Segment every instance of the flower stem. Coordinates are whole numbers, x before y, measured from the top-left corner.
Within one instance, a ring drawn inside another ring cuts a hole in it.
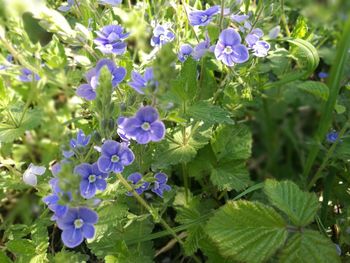
[[[140,196],[120,173],[116,173],[117,177],[120,181],[125,187],[129,192],[131,192],[136,199],[143,207],[147,209],[150,214],[157,220],[159,220],[160,224],[176,239],[178,243],[182,246],[184,245],[182,241],[177,235],[175,231],[170,227],[164,219],[160,218],[157,212]]]

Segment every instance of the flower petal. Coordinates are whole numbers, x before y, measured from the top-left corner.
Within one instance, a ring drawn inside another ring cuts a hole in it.
[[[84,237],[90,239],[94,237],[95,233],[95,229],[93,225],[89,224],[84,224],[82,228],[82,232]]]
[[[65,245],[66,246],[70,248],[73,248],[79,245],[83,242],[83,237],[82,230],[80,229],[76,229],[73,227],[74,228],[66,229],[62,232],[62,233],[61,237],[63,242]]]

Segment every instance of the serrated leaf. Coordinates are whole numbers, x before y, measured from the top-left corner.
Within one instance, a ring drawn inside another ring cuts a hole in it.
[[[305,17],[299,16],[294,27],[293,31],[291,35],[294,38],[298,38],[303,39],[306,35],[308,31],[308,28]]]
[[[274,209],[259,202],[251,202],[240,200],[242,201],[229,202],[221,208],[216,213],[209,221],[206,228],[208,234],[215,242],[224,256],[230,256],[239,261],[253,263],[263,262],[275,253],[283,244],[287,237],[286,222]]]
[[[206,101],[201,101],[189,107],[187,111],[189,116],[198,121],[202,121],[209,125],[211,125],[217,123],[221,124],[222,123],[230,124],[234,124],[234,122],[230,117],[230,116],[229,112],[219,106],[211,104],[210,102]]]
[[[313,221],[319,207],[319,203],[315,194],[301,191],[298,186],[294,183],[290,181],[286,181],[280,182],[273,180],[266,180],[264,188],[264,191],[272,204],[285,213],[286,213],[292,222],[294,224],[298,226],[305,226]]]
[[[203,147],[209,142],[212,132],[211,127],[194,125],[186,128],[185,133],[181,130],[176,131],[173,135],[171,139],[164,140],[159,146],[157,150],[155,161],[153,165],[158,168],[176,164],[181,163],[186,163],[193,159],[196,155],[198,150]]]
[[[313,81],[304,81],[297,85],[297,89],[298,88],[302,90],[315,96],[316,97],[321,99],[325,101],[328,99],[329,94],[329,90],[327,85],[321,82]]]
[[[328,239],[318,233],[318,232],[310,230],[305,230],[301,233],[295,233],[288,241],[285,248],[282,250],[279,262],[284,263],[308,263],[312,262],[323,263],[334,263],[341,262],[336,250],[335,244]]]
[[[244,125],[224,126],[224,125],[218,127],[213,136],[211,140],[211,145],[217,160],[227,161],[232,160],[236,160],[247,159],[251,156],[252,137],[251,133],[248,127]]]
[[[244,160],[236,161],[220,162],[215,166],[211,168],[210,178],[213,184],[217,186],[221,190],[225,190],[229,191],[235,189],[233,190],[239,191],[244,189],[248,187],[252,183],[250,179],[248,171]]]

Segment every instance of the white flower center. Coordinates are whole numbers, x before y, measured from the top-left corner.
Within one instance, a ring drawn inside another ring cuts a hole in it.
[[[159,37],[160,41],[163,41],[167,38],[163,35],[160,35]]]
[[[96,181],[96,175],[92,174],[90,175],[89,175],[88,179],[89,183],[92,183]]]
[[[223,52],[226,54],[231,54],[233,51],[231,47],[230,46],[226,46]]]
[[[76,219],[74,222],[74,226],[77,230],[78,229],[82,227],[84,223],[82,219]]]
[[[203,22],[207,21],[208,17],[207,15],[203,15],[200,20],[202,21],[200,22]]]
[[[119,159],[120,159],[118,155],[114,155],[111,157],[111,161],[115,163],[119,161]]]
[[[105,47],[107,50],[113,50],[113,46],[110,44],[106,44]]]
[[[150,129],[150,125],[149,122],[144,122],[141,126],[141,127],[144,131],[148,131]]]

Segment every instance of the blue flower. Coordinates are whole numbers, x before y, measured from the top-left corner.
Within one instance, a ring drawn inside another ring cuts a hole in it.
[[[328,77],[328,73],[324,72],[319,72],[318,75],[319,78],[322,79],[327,78]]]
[[[106,140],[101,148],[101,155],[97,162],[99,170],[106,173],[110,172],[119,173],[123,171],[124,167],[131,164],[134,160],[134,156],[133,152],[129,149],[125,143],[121,143],[111,140]]]
[[[50,170],[51,170],[53,176],[56,177],[60,172],[62,168],[61,164],[62,163],[59,162],[55,163],[55,164],[51,166]]]
[[[80,85],[77,89],[76,94],[81,97],[86,99],[87,100],[93,100],[95,99],[97,94],[96,93],[97,86],[99,85],[99,77],[101,69],[105,66],[107,66],[107,67],[110,72],[112,76],[112,86],[115,88],[119,83],[123,81],[126,75],[126,71],[125,68],[121,67],[117,67],[115,63],[111,60],[107,59],[103,59],[99,60],[95,68],[93,68],[87,72],[86,77],[88,83]]]
[[[13,61],[13,57],[10,53],[8,56],[7,54],[6,61],[11,64]],[[0,70],[3,70],[9,67],[8,63],[7,65],[2,65],[1,63],[0,68]]]
[[[42,199],[45,204],[47,205],[50,210],[54,212],[54,214],[51,219],[55,220],[58,218],[64,217],[68,210],[68,205],[63,204],[59,203],[60,199],[65,199],[69,201],[73,198],[72,197],[71,193],[62,191],[59,186],[59,180],[58,178],[54,178],[49,181],[53,193],[52,194],[47,196]]]
[[[151,39],[151,46],[161,46],[165,44],[174,40],[175,36],[175,34],[171,31],[169,30],[167,26],[159,25],[157,25],[153,31],[153,36]]]
[[[238,23],[241,23],[245,21],[249,18],[249,15],[241,14],[243,15],[233,14],[235,15],[231,15],[231,20]]]
[[[152,187],[151,191],[157,194],[158,196],[163,197],[164,190],[165,191],[170,191],[171,189],[171,188],[168,184],[167,186],[167,181],[168,179],[166,174],[162,173],[158,173],[153,177],[157,180],[154,183],[153,187]]]
[[[248,47],[252,48],[255,44],[264,34],[262,30],[258,28],[255,28],[246,36],[245,41],[247,42],[248,46]]]
[[[101,4],[113,6],[116,6],[122,3],[122,0],[99,0],[100,5]]]
[[[280,32],[280,28],[281,30],[280,26],[277,26],[273,28],[269,31],[269,35],[270,39],[276,39],[278,36]]]
[[[153,86],[157,87],[158,85],[158,83],[154,78],[153,68],[149,67],[145,70],[144,76],[143,76],[139,73],[135,71],[132,71],[131,75],[132,77],[132,81],[128,83],[135,91],[141,94],[142,94],[146,93],[143,91],[148,87]]]
[[[127,135],[124,129],[127,118],[122,116],[120,116],[119,118],[118,116],[117,124],[118,128],[117,126],[117,132],[119,136],[124,142],[128,143],[131,138]]]
[[[68,0],[66,5],[61,5],[63,6],[58,7],[58,10],[62,12],[68,12],[74,4],[74,0]]]
[[[268,52],[270,48],[270,44],[265,41],[257,41],[252,48],[253,52],[254,55],[258,57],[263,57],[267,56]]]
[[[40,79],[39,75],[38,75],[34,73],[30,70],[26,68],[21,69],[22,75],[18,76],[18,79],[23,82],[32,82],[33,80],[36,81],[40,80]]]
[[[88,145],[90,141],[91,137],[91,135],[86,136],[82,130],[79,130],[77,134],[77,135],[76,139],[72,139],[70,140],[70,144],[71,148],[84,147]]]
[[[124,125],[124,130],[127,135],[131,138],[135,140],[140,144],[146,144],[152,141],[157,142],[163,139],[165,135],[165,127],[163,123],[159,119],[159,115],[156,109],[150,106],[146,106],[139,109],[135,116],[127,119]]]
[[[339,136],[338,132],[334,131],[330,132],[326,135],[326,140],[330,143],[335,143],[337,140]]]
[[[46,170],[46,168],[42,166],[36,166],[31,163],[26,170],[23,175],[23,179],[24,183],[25,183],[32,186],[36,186],[37,184],[37,178],[38,174],[39,176],[44,174]]]
[[[75,174],[79,174],[81,176],[80,189],[81,196],[88,199],[93,197],[94,196],[95,196],[97,190],[103,191],[105,190],[107,186],[106,179],[109,175],[106,173],[102,173],[98,168],[98,167],[97,163],[91,164],[93,165],[87,163],[83,163],[75,167],[74,172]]]
[[[210,47],[210,40],[208,34],[206,34],[206,36],[205,40],[197,44],[194,48],[193,53],[192,51],[192,56],[195,60],[199,60],[209,51],[213,52],[212,51],[214,50],[215,46]]]
[[[67,247],[72,248],[76,247],[82,243],[84,238],[93,238],[95,234],[94,224],[96,224],[98,220],[98,215],[93,211],[88,208],[84,207],[77,208],[70,208],[64,217],[56,219],[57,225],[62,231],[61,237],[63,242]]]
[[[182,46],[181,44],[180,50],[178,54],[178,59],[181,61],[179,62],[184,62],[188,57],[189,56],[192,54],[193,50],[192,46],[188,44],[183,44]]]
[[[212,7],[211,7],[206,10],[199,10],[193,11],[189,13],[189,20],[191,25],[194,26],[205,26],[209,24],[212,20],[214,15],[215,15],[220,11],[220,7],[217,5]]]
[[[125,53],[126,49],[126,43],[122,42],[129,36],[129,33],[123,33],[124,28],[118,25],[108,25],[104,27],[103,27],[101,31],[97,31],[96,33],[98,36],[94,41],[97,46],[97,50],[98,48],[102,53],[107,54],[114,54],[121,55]]]
[[[150,184],[149,182],[142,182],[142,176],[141,174],[136,172],[137,173],[133,173],[128,176],[127,180],[129,180],[134,186],[138,186],[138,187],[134,189],[137,193],[139,195],[140,195],[149,188]],[[132,196],[132,193],[130,192],[128,192],[127,195]],[[140,184],[141,183],[143,184]]]
[[[70,150],[62,150],[62,154],[64,157],[64,158],[68,159],[72,157],[73,155],[74,157],[74,151]]]
[[[244,63],[249,59],[249,55],[248,50],[245,46],[241,44],[241,37],[233,28],[229,28],[224,30],[220,33],[219,40],[216,45],[214,52],[217,59],[221,61],[228,66],[232,66],[236,63]]]

